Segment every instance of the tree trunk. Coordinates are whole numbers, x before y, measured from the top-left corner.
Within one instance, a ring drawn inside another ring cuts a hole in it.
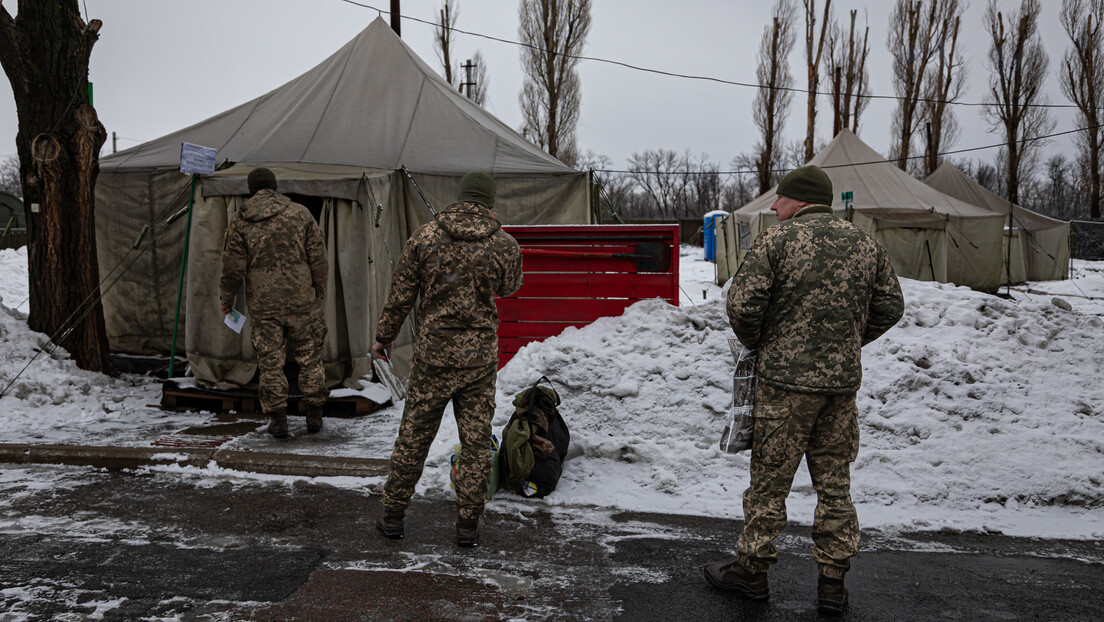
[[[15,19],[0,5],[0,60],[11,84],[18,113],[17,147],[27,215],[30,306],[29,327],[53,337],[57,344],[67,349],[81,368],[97,371],[113,372],[99,294],[99,276],[95,237],[94,196],[99,151],[107,136],[90,102],[87,74],[89,57],[101,23],[97,19],[87,26],[80,17],[77,0],[39,1],[21,0]]]

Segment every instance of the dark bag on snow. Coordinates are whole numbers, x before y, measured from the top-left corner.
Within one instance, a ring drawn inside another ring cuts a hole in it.
[[[554,491],[560,478],[570,442],[570,434],[565,422],[557,409],[560,399],[554,388],[539,386],[541,382],[552,383],[544,376],[536,384],[516,395],[514,400],[515,412],[503,430],[499,454],[500,485],[511,492],[529,497],[542,497]]]

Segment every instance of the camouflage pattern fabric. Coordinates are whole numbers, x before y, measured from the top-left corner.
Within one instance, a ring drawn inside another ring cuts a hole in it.
[[[315,220],[307,209],[273,190],[262,190],[244,202],[229,224],[222,258],[223,265],[220,283],[220,303],[231,307],[244,279],[250,320],[315,312],[325,298],[328,268],[323,238]]]
[[[384,488],[382,504],[388,511],[405,511],[421,475],[429,449],[438,431],[446,405],[452,399],[462,449],[455,479],[458,513],[462,519],[478,518],[483,511],[491,465],[491,422],[495,409],[496,362],[478,367],[457,368],[441,367],[415,362],[411,372],[409,388],[399,431],[389,463],[389,475]]]
[[[819,496],[813,523],[813,556],[823,574],[833,578],[843,578],[850,565],[849,559],[858,553],[860,534],[856,511],[850,496],[850,464],[856,459],[859,443],[859,432],[855,394],[799,393],[761,384],[757,390],[749,487],[743,495],[745,527],[737,543],[738,562],[751,572],[766,572],[769,565],[777,562],[777,550],[772,541],[787,524],[786,500],[801,459],[805,456],[813,485]]]
[[[328,396],[321,354],[327,328],[319,313],[289,315],[275,318],[251,318],[251,342],[257,353],[260,378],[258,392],[263,412],[267,414],[286,408],[288,384],[284,371],[286,354],[289,350],[293,358],[300,366],[298,383],[303,396],[302,402],[307,408],[323,406]]]
[[[385,344],[393,343],[405,318],[421,295],[416,315],[418,322],[413,359],[439,366],[478,367],[497,361],[497,339],[498,315],[494,298],[507,296],[517,291],[522,284],[521,253],[516,241],[502,230],[491,210],[478,203],[462,202],[450,206],[438,214],[435,221],[419,227],[405,246],[395,271],[387,300],[376,327],[376,341]]]
[[[847,221],[835,217],[828,206],[818,205],[802,207],[793,217],[769,228],[756,239],[736,274],[727,299],[727,310],[735,334],[746,347],[757,350],[757,378],[794,391],[843,394],[857,391],[861,383],[860,348],[883,334],[902,317],[904,305],[901,289],[884,247],[873,237]]]

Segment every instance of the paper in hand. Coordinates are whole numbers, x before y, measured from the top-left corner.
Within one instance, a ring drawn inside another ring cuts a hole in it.
[[[228,327],[236,333],[240,334],[247,318],[236,309],[232,309],[225,317],[224,322]]]

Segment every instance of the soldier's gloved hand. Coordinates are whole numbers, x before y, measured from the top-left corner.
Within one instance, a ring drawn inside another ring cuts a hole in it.
[[[392,344],[384,344],[377,341],[371,348],[372,354],[379,358],[387,359],[389,362],[393,346]]]

